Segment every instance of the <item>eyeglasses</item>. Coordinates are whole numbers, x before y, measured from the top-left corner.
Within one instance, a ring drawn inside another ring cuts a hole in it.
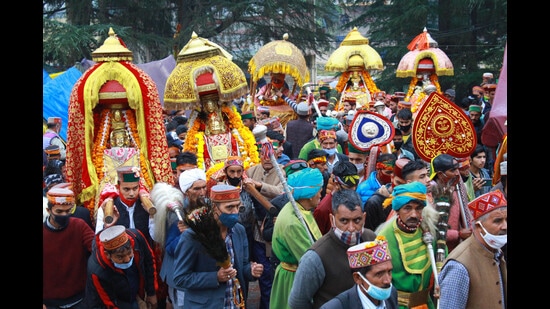
[[[300,161],[301,162],[296,162],[286,166],[284,168],[286,175],[287,177],[295,172],[302,170],[308,167],[308,165],[306,162]]]
[[[295,171],[296,170],[300,170],[308,167],[307,163],[305,162],[296,162],[286,167],[285,169],[290,168],[290,169]]]

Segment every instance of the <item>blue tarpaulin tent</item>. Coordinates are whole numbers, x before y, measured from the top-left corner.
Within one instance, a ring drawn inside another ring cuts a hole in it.
[[[74,85],[83,73],[74,66],[68,70],[60,74],[52,79],[44,69],[43,72],[43,116],[46,121],[48,117],[62,117],[62,128],[59,135],[65,140],[67,135],[68,110],[70,94]],[[145,73],[149,74],[155,83],[159,94],[159,98],[162,105],[164,100],[164,90],[167,78],[175,67],[176,63],[175,59],[171,54],[163,59],[142,64],[137,64]],[[81,65],[85,70],[94,65],[96,63],[90,60],[83,59]]]
[[[48,117],[61,117],[62,121],[62,127],[60,133],[60,135],[65,141],[67,136],[68,113],[68,109],[70,94],[75,83],[82,74],[75,66],[66,71],[43,85],[43,116],[46,121]]]

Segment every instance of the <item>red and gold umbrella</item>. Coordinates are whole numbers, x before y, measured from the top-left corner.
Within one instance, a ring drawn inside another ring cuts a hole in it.
[[[432,59],[435,74],[439,76],[450,76],[454,75],[454,71],[453,64],[445,53],[438,46],[437,42],[431,37],[426,28],[424,28],[423,32],[412,40],[407,47],[410,51],[401,58],[396,71],[396,77],[416,77],[420,62],[424,59]]]

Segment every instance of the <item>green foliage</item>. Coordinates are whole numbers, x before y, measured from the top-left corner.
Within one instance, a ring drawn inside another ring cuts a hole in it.
[[[43,63],[63,71],[84,58],[91,59],[91,52],[103,44],[110,26],[134,54],[134,63],[141,63],[161,59],[172,53],[176,55],[189,40],[193,32],[216,43],[232,53],[234,61],[246,72],[249,61],[259,48],[270,41],[282,39],[283,33],[289,33],[289,40],[304,52],[308,66],[312,67],[310,55],[330,55],[338,46],[336,33],[346,33],[355,26],[369,28],[363,35],[369,39],[371,45],[381,56],[385,66],[385,70],[373,74],[377,86],[389,93],[406,90],[411,79],[395,77],[395,72],[401,58],[408,52],[407,46],[426,26],[430,34],[453,62],[455,76],[441,76],[439,80],[442,89],[455,88],[458,101],[468,95],[472,85],[481,83],[482,72],[493,72],[498,79],[507,37],[507,0],[392,0],[389,6],[385,0],[353,1],[343,1],[348,5],[338,4],[331,0],[268,1],[200,0],[177,1],[173,0],[43,0],[44,6]],[[352,8],[358,13],[355,18],[344,24],[340,22],[341,13]],[[67,18],[66,23],[57,21],[52,18],[64,12]],[[338,76],[337,72],[323,72],[321,68],[317,74]],[[181,31],[175,36],[177,24],[181,24]]]
[[[472,86],[480,83],[482,72],[493,72],[497,78],[502,64],[507,35],[507,0],[473,0],[469,1],[457,0],[436,1],[432,0],[392,0],[392,5],[386,5],[384,0],[372,0],[370,5],[355,19],[350,21],[346,26],[368,24],[369,29],[367,36],[372,47],[376,49],[383,59],[385,69],[375,74],[377,87],[389,93],[396,91],[406,91],[411,78],[396,78],[395,73],[400,60],[408,52],[407,45],[426,27],[431,36],[438,42],[439,48],[445,52],[454,65],[454,76],[442,76],[438,78],[442,91],[449,88],[455,88],[457,95],[456,100],[460,100],[468,95]]]

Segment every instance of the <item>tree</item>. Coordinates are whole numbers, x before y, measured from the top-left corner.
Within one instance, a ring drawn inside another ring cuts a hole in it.
[[[376,49],[382,57],[385,68],[382,72],[376,75],[376,85],[390,94],[394,91],[402,91],[408,87],[409,79],[396,78],[395,73],[400,60],[408,51],[407,46],[414,37],[422,32],[423,28],[427,27],[429,33],[438,42],[439,48],[443,50],[453,63],[454,71],[454,76],[444,76],[439,79],[442,90],[454,87],[457,92],[457,101],[469,94],[472,86],[481,82],[481,76],[483,72],[493,72],[497,78],[502,64],[507,35],[507,0],[442,0],[438,1],[432,0],[371,0],[363,13],[345,25],[349,28],[354,25],[363,25],[367,23],[369,28],[367,36],[372,47]],[[354,4],[365,3],[362,1],[355,1]]]
[[[245,72],[249,60],[258,48],[268,42],[281,39],[284,33],[289,33],[290,41],[301,49],[304,53],[327,52],[331,49],[334,38],[331,31],[336,15],[336,5],[330,0],[292,1],[274,1],[188,0],[139,0],[109,0],[87,1],[91,6],[89,20],[90,24],[85,23],[85,17],[72,11],[78,2],[83,8],[88,6],[75,0],[69,1],[45,0],[43,5],[44,25],[44,62],[60,68],[67,68],[84,57],[89,58],[92,51],[101,45],[107,35],[109,27],[113,27],[117,34],[133,52],[135,63],[147,62],[165,57],[173,51],[175,45],[178,52],[190,38],[193,31],[200,36],[216,42],[234,55],[233,59]],[[64,26],[51,20],[52,16],[65,11],[68,25]],[[181,32],[174,37],[178,23],[181,27]]]

